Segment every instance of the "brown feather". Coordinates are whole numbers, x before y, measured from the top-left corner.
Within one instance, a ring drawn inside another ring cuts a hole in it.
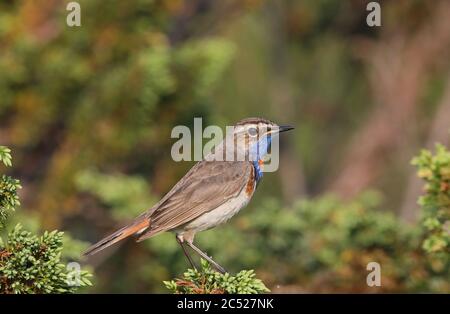
[[[183,184],[178,184],[169,192],[169,196],[164,198],[164,201],[159,203],[158,207],[150,209],[147,217],[151,219],[152,224],[145,232],[141,234],[137,241],[141,241],[163,231],[175,229],[214,209],[234,197],[238,195],[241,190],[247,186],[248,180],[253,170],[253,165],[247,161],[236,162],[218,161],[211,162],[205,161],[201,161],[188,172],[180,181]]]
[[[255,187],[255,170],[253,166],[252,168],[251,174],[250,176],[246,186],[246,193],[249,197],[253,194]]]
[[[146,218],[136,219],[138,220],[129,225],[124,227],[110,235],[101,240],[95,244],[88,248],[84,254],[86,256],[92,255],[104,249],[109,246],[122,240],[134,234],[139,233],[143,229],[149,227],[150,221]]]

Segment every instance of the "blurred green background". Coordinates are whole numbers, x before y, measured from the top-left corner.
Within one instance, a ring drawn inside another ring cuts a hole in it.
[[[435,142],[449,144],[450,116],[450,2],[417,0],[381,1],[382,27],[367,27],[366,1],[308,0],[289,1],[239,0],[147,0],[119,1],[81,0],[81,27],[66,26],[66,1],[0,1],[0,144],[12,148],[15,165],[8,174],[21,180],[22,209],[15,219],[32,229],[57,229],[67,231],[76,239],[93,243],[157,202],[193,164],[171,160],[171,128],[180,124],[193,127],[193,117],[203,117],[203,124],[231,125],[245,117],[258,116],[297,128],[281,139],[281,158],[279,171],[266,174],[249,206],[228,224],[197,235],[198,244],[231,272],[252,268],[273,292],[450,292],[448,259],[426,257],[421,248],[420,206],[416,204],[423,185],[410,162],[422,147],[432,148]],[[83,292],[165,292],[162,281],[181,275],[188,265],[172,234],[163,234],[139,244],[129,240],[85,262],[95,270],[94,285]],[[382,266],[382,287],[373,288],[366,286],[367,264],[375,260]],[[83,243],[71,243],[76,256],[81,250]]]

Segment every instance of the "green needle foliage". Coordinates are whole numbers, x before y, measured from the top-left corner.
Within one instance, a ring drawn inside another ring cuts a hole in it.
[[[0,179],[0,229],[3,226],[8,216],[8,213],[14,210],[15,207],[20,205],[19,196],[18,198],[17,191],[21,188],[19,180],[17,180],[3,174]],[[0,146],[0,161],[6,166],[12,166],[11,150],[4,146]]]
[[[255,274],[253,270],[241,270],[236,276],[232,276],[228,273],[222,274],[217,272],[211,268],[208,262],[202,259],[201,262],[201,271],[194,269],[189,269],[184,274],[183,278],[170,281],[164,281],[165,286],[174,293],[179,294],[224,294],[228,293],[233,294],[251,294],[266,293],[270,291],[260,279],[255,278]]]
[[[0,263],[0,293],[74,293],[79,287],[90,286],[91,282],[89,280],[90,274],[86,271],[80,271],[78,274],[76,269],[68,270],[65,264],[61,263],[61,252],[63,248],[63,232],[54,231],[50,232],[46,232],[40,237],[33,235],[29,232],[22,229],[22,227],[19,223],[9,235],[8,240],[4,247],[0,253],[1,258]]]
[[[63,232],[54,231],[50,232],[45,231],[43,235],[39,237],[24,229],[18,223],[5,239],[0,236],[0,293],[28,294],[33,293],[74,293],[81,287],[92,285],[89,279],[91,274],[76,267],[70,267],[75,264],[64,264],[61,257],[63,248]],[[20,187],[19,180],[3,175],[0,182],[0,219],[3,227],[9,211],[13,211],[20,204],[17,191]],[[9,148],[0,146],[0,160],[7,166],[11,166],[11,157]]]
[[[2,161],[5,165],[6,166],[12,166],[12,162],[11,151],[10,149],[4,146],[0,146],[0,161]]]
[[[434,156],[429,150],[423,150],[418,157],[414,158],[412,162],[418,169],[418,174],[426,183],[424,189],[426,194],[420,197],[419,202],[423,209],[423,225],[426,231],[426,237],[423,243],[423,248],[430,253],[439,253],[448,254],[450,251],[450,153],[443,145],[437,144]]]

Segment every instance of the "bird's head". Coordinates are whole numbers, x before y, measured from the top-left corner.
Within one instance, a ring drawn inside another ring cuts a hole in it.
[[[222,154],[223,150],[230,151],[228,148],[233,146],[233,155],[236,159],[233,160],[243,160],[236,156],[244,157],[244,160],[257,161],[262,160],[268,152],[273,138],[280,133],[293,129],[291,126],[281,126],[269,120],[260,118],[247,118],[240,121],[233,127],[232,132],[228,133],[220,149],[215,153]]]

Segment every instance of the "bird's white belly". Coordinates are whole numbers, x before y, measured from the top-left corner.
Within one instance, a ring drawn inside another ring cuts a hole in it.
[[[196,232],[206,230],[214,227],[227,221],[236,214],[244,207],[247,205],[252,195],[248,195],[244,188],[237,197],[231,199],[225,203],[193,220],[182,227],[183,231],[187,231],[191,230]]]

